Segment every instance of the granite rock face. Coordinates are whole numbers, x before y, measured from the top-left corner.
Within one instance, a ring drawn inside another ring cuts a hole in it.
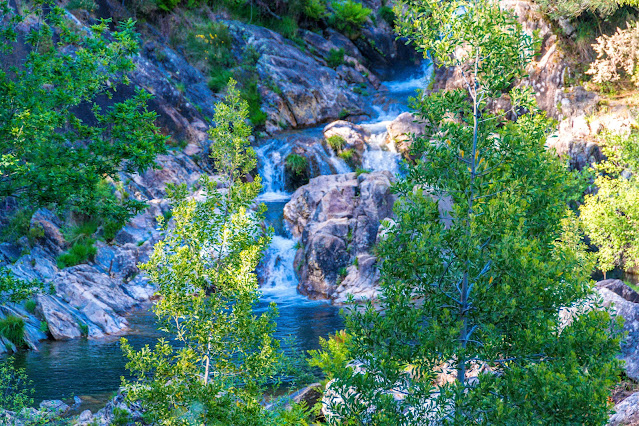
[[[311,180],[308,185],[299,188],[284,209],[284,218],[294,236],[300,239],[301,246],[296,255],[295,266],[300,278],[299,291],[312,298],[332,299],[336,303],[343,303],[348,294],[370,297],[374,294],[378,276],[374,267],[375,259],[369,252],[376,242],[381,221],[391,216],[395,198],[389,190],[394,178],[388,171],[362,174],[349,173],[340,175],[320,176]]]
[[[411,146],[412,135],[418,136],[424,134],[425,130],[425,124],[417,118],[414,114],[407,112],[401,114],[394,120],[387,125],[387,144],[391,143],[395,145],[397,151],[401,153],[407,157]]]
[[[606,307],[611,307],[614,314],[623,317],[624,321],[624,330],[628,336],[622,341],[620,358],[625,362],[624,369],[627,376],[632,380],[639,381],[639,303],[633,302],[639,298],[639,294],[628,287],[624,283],[619,280],[605,280],[597,284],[597,290],[603,299],[603,305]]]
[[[635,426],[639,425],[639,393],[638,391],[614,406],[615,413],[610,417],[608,425],[611,426]]]
[[[193,185],[205,171],[183,152],[174,153],[160,156],[157,161],[160,168],[148,170],[141,174],[122,174],[123,190],[135,199],[146,202],[148,207],[136,216],[119,231],[112,242],[97,241],[95,245],[97,252],[92,261],[71,267],[59,268],[56,258],[70,248],[71,243],[65,239],[63,229],[70,225],[63,223],[52,211],[41,209],[35,212],[31,220],[31,226],[41,229],[40,236],[32,242],[21,240],[15,243],[1,243],[0,266],[6,266],[19,279],[40,281],[53,291],[35,296],[36,306],[34,312],[28,312],[22,304],[6,304],[0,311],[0,316],[15,315],[25,319],[25,336],[28,345],[33,348],[37,347],[37,342],[49,336],[57,340],[66,340],[84,336],[95,338],[128,330],[127,311],[148,302],[156,290],[141,273],[137,265],[147,260],[155,243],[161,238],[157,226],[156,217],[169,211],[169,203],[165,196],[168,183]],[[3,339],[0,343],[0,352],[14,349],[11,344]]]
[[[362,161],[362,156],[366,148],[371,133],[359,125],[342,120],[338,120],[329,124],[324,128],[323,133],[328,149],[332,150],[335,154],[343,156],[347,153],[350,154],[348,161],[352,166],[361,165]],[[331,146],[331,140],[339,140],[341,146]]]

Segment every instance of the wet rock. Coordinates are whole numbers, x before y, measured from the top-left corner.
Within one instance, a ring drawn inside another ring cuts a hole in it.
[[[603,159],[599,145],[595,142],[582,139],[574,139],[564,133],[564,137],[556,136],[547,139],[546,147],[555,151],[557,155],[567,158],[569,168],[572,170],[581,170]]]
[[[639,293],[638,293],[623,282],[623,281],[616,279],[609,279],[600,281],[596,283],[597,288],[605,288],[620,296],[627,301],[639,304]]]
[[[67,243],[60,229],[61,223],[58,217],[53,213],[47,209],[43,209],[36,210],[31,219],[30,226],[39,240],[43,241],[42,248],[55,256],[59,255],[66,248]]]
[[[128,416],[128,424],[135,424],[143,421],[143,413],[139,403],[127,404],[126,397],[122,392],[119,392],[112,400],[107,403],[105,407],[97,412],[94,416],[94,422],[101,426],[112,425],[116,417],[115,409],[117,409],[119,413],[117,417],[124,415]]]
[[[294,236],[300,239],[301,247],[296,254],[295,265],[300,277],[299,289],[301,293],[313,298],[337,299],[340,304],[349,294],[369,294],[369,288],[374,287],[377,277],[371,273],[372,264],[369,252],[376,241],[381,220],[391,216],[395,198],[389,190],[394,178],[390,172],[376,172],[358,175],[354,173],[318,177],[313,179],[306,185],[298,189],[284,208],[284,217]],[[362,272],[359,267],[352,268],[362,258]]]
[[[329,124],[324,128],[323,133],[328,146],[337,155],[348,160],[346,162],[353,166],[361,165],[363,152],[370,137],[370,132],[359,125],[342,120],[338,120]]]
[[[624,298],[625,297],[632,298],[637,297],[628,289],[623,289],[622,284],[607,281],[596,288],[603,300],[603,304],[606,308],[612,306],[614,314],[623,317],[624,321],[624,331],[628,334],[621,345],[621,352],[620,357],[625,363],[624,368],[627,376],[632,380],[639,381],[639,303],[634,303]]]
[[[397,151],[407,156],[410,149],[412,139],[411,135],[422,135],[425,131],[425,124],[418,119],[414,114],[406,112],[401,114],[394,120],[387,125],[387,143],[395,145]]]
[[[39,407],[40,411],[48,412],[54,415],[63,415],[71,408],[61,400],[45,400],[40,403]]]
[[[361,62],[365,60],[358,48],[346,37],[329,28],[326,32],[327,37],[310,31],[304,30],[300,32],[301,37],[310,48],[312,53],[318,56],[324,60],[327,60],[332,51],[338,51],[342,49],[346,55],[353,57],[356,61]]]
[[[91,411],[89,410],[84,410],[78,417],[75,423],[79,426],[87,426],[94,422],[94,417]]]

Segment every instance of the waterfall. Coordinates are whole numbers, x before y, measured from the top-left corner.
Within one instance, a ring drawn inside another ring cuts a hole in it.
[[[276,233],[262,263],[261,269],[262,287],[262,302],[275,302],[281,308],[321,302],[311,302],[297,292],[298,281],[293,265],[298,243],[289,234],[282,223],[282,209],[285,201],[291,198],[291,194],[286,192],[284,170],[286,157],[295,149],[302,150],[309,161],[313,175],[338,174],[352,172],[351,167],[321,143],[323,126],[281,134],[272,139],[265,140],[256,150],[264,189],[258,200],[265,202],[269,208],[268,220],[276,229]],[[416,89],[425,89],[432,73],[432,64],[425,60],[420,67],[396,71],[393,81],[384,83],[388,90],[386,96],[393,101],[389,108],[373,107],[377,113],[375,118],[360,124],[372,133],[363,155],[363,168],[372,171],[387,170],[399,176],[401,156],[396,150],[393,143],[387,145],[387,125],[400,114],[408,110],[407,103],[408,97],[414,95]]]

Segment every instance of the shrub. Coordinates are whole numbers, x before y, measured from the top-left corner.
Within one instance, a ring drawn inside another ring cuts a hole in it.
[[[333,2],[332,6],[334,13],[331,17],[330,24],[339,31],[342,32],[351,38],[356,38],[359,34],[360,30],[372,12],[372,10],[363,6],[363,5],[352,0],[345,0],[347,1]]]
[[[300,155],[296,154],[289,154],[286,158],[286,168],[290,170],[293,174],[298,175],[302,175],[305,173],[308,166],[308,160],[304,157]]]
[[[156,1],[158,8],[166,12],[170,12],[179,4],[179,0],[156,0]]]
[[[254,126],[259,126],[263,125],[268,117],[266,113],[261,108],[261,96],[258,89],[256,78],[254,78],[246,84],[241,91],[241,96],[248,103],[249,109],[249,119]]]
[[[350,149],[346,149],[339,153],[339,157],[343,159],[345,162],[351,166],[355,165],[353,164],[355,159],[355,154],[354,150]]]
[[[114,417],[112,421],[112,424],[118,426],[123,426],[127,425],[132,421],[131,414],[127,411],[118,407],[114,407],[113,411]]]
[[[98,250],[94,247],[95,240],[91,238],[84,238],[74,243],[68,253],[64,253],[57,258],[57,265],[60,269],[77,265],[94,259],[94,258]]]
[[[32,314],[34,313],[37,306],[37,302],[35,300],[31,299],[30,299],[25,302],[25,310],[30,313]]]
[[[610,16],[621,6],[628,5],[635,6],[639,5],[638,0],[536,0],[535,2],[541,5],[544,10],[553,18],[576,18],[587,12],[593,13],[602,17]]]
[[[112,241],[125,224],[123,221],[119,221],[109,220],[103,224],[102,234],[103,238],[107,241]]]
[[[362,168],[357,168],[355,172],[357,176],[361,176],[359,175],[363,174],[371,173],[371,170]]]
[[[158,10],[158,2],[155,0],[133,0],[129,3],[135,14],[136,15],[148,16],[152,14]],[[158,54],[158,60],[160,58]]]
[[[87,324],[83,323],[80,323],[79,326],[81,333],[82,336],[88,336],[89,329]]]
[[[0,335],[1,335],[11,342],[17,347],[21,347],[25,345],[24,332],[25,323],[23,319],[17,316],[9,315],[4,318],[0,320]]]
[[[303,12],[305,16],[313,20],[319,20],[326,16],[327,12],[326,6],[323,0],[305,0],[303,8]]]
[[[342,150],[346,143],[345,139],[342,136],[338,135],[334,135],[327,138],[327,142],[329,146],[333,151],[338,152]]]
[[[387,6],[382,6],[379,10],[379,16],[392,27],[396,26],[395,25],[396,16],[395,13],[392,8],[391,8]]]
[[[332,68],[336,68],[344,63],[344,58],[345,52],[343,48],[339,48],[341,49],[330,49],[327,59],[326,59],[328,66]]]
[[[30,221],[34,211],[30,209],[21,209],[14,212],[10,218],[8,223],[0,232],[0,240],[7,242],[14,242],[28,234],[30,227]]]
[[[209,82],[209,87],[214,86],[216,92],[225,87],[231,75],[222,75],[238,63],[233,56],[231,50],[232,39],[227,26],[218,22],[208,22],[205,24],[200,24],[195,26],[194,30],[188,32],[184,41],[186,54],[202,71],[219,84]],[[181,40],[175,40],[179,44]]]
[[[231,71],[227,69],[219,68],[212,71],[207,84],[209,88],[214,92],[218,92],[224,89],[227,85],[228,81],[233,75]]]
[[[48,335],[49,333],[49,326],[47,322],[48,321],[40,321],[39,328],[39,330],[43,333]]]
[[[279,33],[286,38],[290,39],[294,39],[297,35],[298,29],[297,23],[295,19],[289,16],[285,16],[280,20],[273,20],[272,26],[270,25],[273,30]]]
[[[33,404],[31,396],[34,392],[31,386],[32,382],[28,379],[24,369],[16,369],[14,366],[14,361],[11,356],[0,363],[0,408],[17,412]]]
[[[350,113],[351,112],[346,109],[342,109],[339,114],[339,119],[343,119],[347,118],[350,114]]]
[[[635,85],[639,86],[639,71],[637,65],[639,61],[639,54],[636,47],[639,42],[639,22],[623,30],[618,28],[616,33],[610,36],[604,35],[597,38],[597,43],[592,46],[597,53],[597,58],[585,73],[593,76],[593,82],[601,84],[617,81],[621,79],[620,71],[632,80]]]
[[[340,330],[326,340],[320,337],[319,341],[321,350],[309,350],[310,359],[308,360],[310,367],[319,367],[326,376],[326,382],[335,378],[348,362],[350,358],[348,349],[348,345],[352,337],[343,330]]]
[[[80,9],[89,11],[93,11],[98,8],[97,7],[96,3],[92,0],[72,0],[67,4],[66,9],[71,10],[80,10]]]

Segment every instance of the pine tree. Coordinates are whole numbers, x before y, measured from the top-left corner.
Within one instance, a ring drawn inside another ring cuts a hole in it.
[[[410,38],[421,51],[430,53],[442,65],[456,68],[464,88],[420,97],[415,106],[418,118],[426,123],[425,135],[413,139],[412,154],[416,161],[409,167],[407,177],[397,185],[396,223],[389,223],[377,251],[381,265],[381,295],[379,300],[349,314],[348,323],[350,361],[329,384],[324,405],[331,423],[384,425],[471,424],[605,424],[609,408],[608,395],[618,367],[615,357],[620,342],[610,335],[617,329],[606,311],[592,309],[594,300],[589,277],[592,264],[577,233],[574,216],[568,210],[568,203],[578,190],[564,165],[543,147],[551,123],[536,107],[530,90],[511,88],[534,52],[534,41],[524,33],[516,21],[491,0],[409,1],[396,7],[400,34]],[[502,96],[510,100],[516,121],[506,121],[504,111],[491,112],[487,105]]]

